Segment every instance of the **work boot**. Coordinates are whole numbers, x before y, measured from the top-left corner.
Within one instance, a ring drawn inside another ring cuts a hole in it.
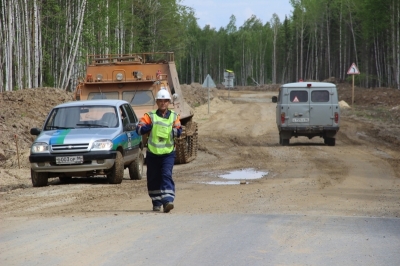
[[[164,213],[167,213],[174,208],[174,204],[171,202],[167,202],[169,203],[164,204]]]
[[[161,206],[153,206],[153,211],[160,211],[161,210]]]

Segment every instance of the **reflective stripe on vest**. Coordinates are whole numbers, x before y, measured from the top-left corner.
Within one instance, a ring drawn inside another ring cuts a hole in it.
[[[173,110],[168,119],[160,117],[156,114],[156,111],[152,111],[148,113],[148,114],[152,122],[152,129],[149,135],[148,144],[148,148],[153,154],[160,155],[167,154],[172,152],[174,148],[173,130],[173,123],[177,119],[177,115]]]

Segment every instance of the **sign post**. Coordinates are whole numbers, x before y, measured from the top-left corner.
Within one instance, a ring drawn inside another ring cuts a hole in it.
[[[203,88],[207,88],[208,92],[208,115],[210,112],[210,88],[216,88],[216,86],[210,75],[208,74],[204,81],[202,85]]]
[[[353,63],[350,67],[347,72],[348,75],[352,75],[352,102],[351,106],[353,107],[354,101],[354,75],[359,74],[360,74],[360,73],[355,63]]]

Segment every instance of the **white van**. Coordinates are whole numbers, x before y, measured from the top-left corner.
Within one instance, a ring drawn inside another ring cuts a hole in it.
[[[335,146],[335,140],[336,134],[339,130],[340,109],[339,109],[337,89],[335,85],[331,83],[319,82],[298,82],[281,85],[278,97],[272,96],[272,102],[277,103],[276,110],[276,121],[279,132],[280,145],[289,145],[291,137],[305,136],[310,139],[317,136],[324,138],[324,143],[330,146]]]

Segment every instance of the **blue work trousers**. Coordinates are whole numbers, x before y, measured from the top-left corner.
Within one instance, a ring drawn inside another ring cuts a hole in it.
[[[172,172],[176,155],[174,151],[169,154],[163,155],[156,155],[148,151],[146,153],[147,175],[147,180],[148,194],[152,200],[153,206],[159,206],[167,204],[169,202],[173,202],[175,197],[175,186],[174,182],[172,178]]]

